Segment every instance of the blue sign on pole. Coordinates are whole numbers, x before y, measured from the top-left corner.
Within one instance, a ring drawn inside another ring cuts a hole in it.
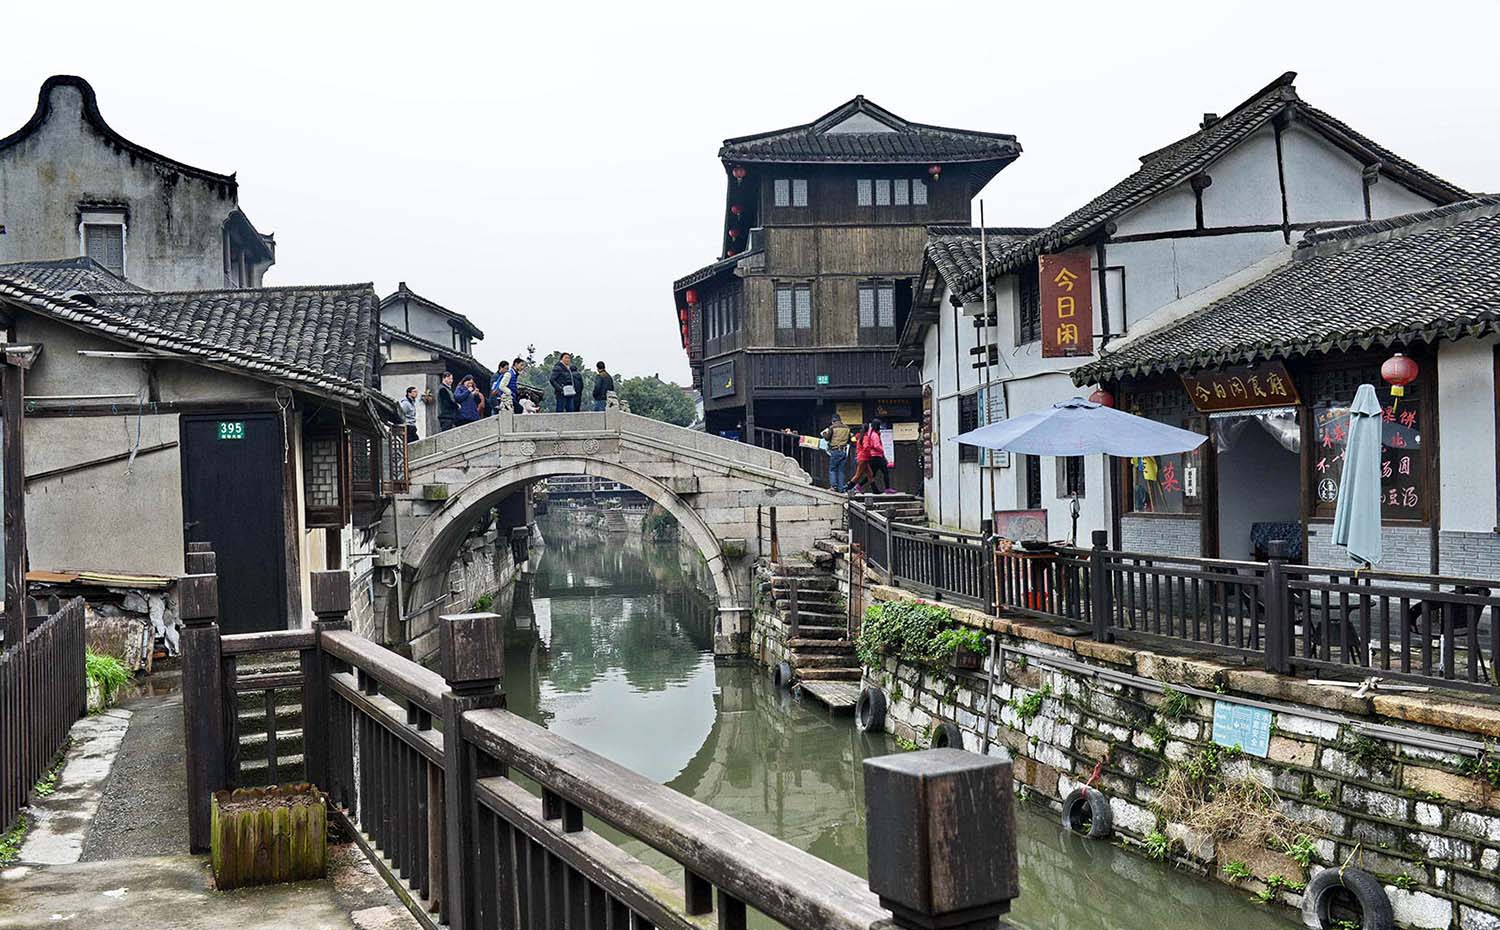
[[[1237,748],[1248,754],[1264,758],[1268,755],[1272,716],[1269,710],[1226,701],[1215,701],[1212,738],[1214,743],[1231,748]]]

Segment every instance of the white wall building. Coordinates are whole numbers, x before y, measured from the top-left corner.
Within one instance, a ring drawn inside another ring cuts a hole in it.
[[[1069,373],[1090,358],[1042,358],[1037,273],[1039,256],[1082,247],[1093,251],[1094,348],[1112,347],[1176,321],[1290,260],[1297,241],[1310,229],[1344,226],[1451,203],[1468,193],[1403,159],[1299,98],[1289,72],[1224,115],[1205,114],[1197,132],[1142,157],[1139,170],[1045,230],[995,229],[987,238],[991,326],[977,329],[982,303],[978,229],[932,228],[913,313],[903,333],[898,363],[921,364],[923,383],[933,396],[933,460],[925,488],[928,517],[933,523],[972,530],[993,510],[1046,509],[1050,539],[1067,538],[1073,496],[1080,498],[1079,540],[1092,530],[1113,528],[1110,486],[1117,479],[1101,457],[1080,462],[1001,455],[989,466],[948,439],[995,416],[1016,416],[1095,389],[1075,386]],[[975,369],[977,347],[984,336],[999,349],[994,364]]]

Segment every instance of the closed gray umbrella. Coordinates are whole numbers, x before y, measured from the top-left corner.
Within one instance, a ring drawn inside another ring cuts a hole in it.
[[[1188,451],[1201,445],[1207,437],[1193,432],[1164,424],[1076,397],[1046,409],[1003,420],[951,437],[953,442],[1028,455],[1077,456],[1102,453],[1122,457],[1156,456]]]
[[[1383,441],[1382,411],[1374,386],[1365,383],[1359,387],[1350,410],[1350,421],[1333,528],[1334,543],[1345,547],[1353,560],[1370,564],[1378,563],[1382,555],[1381,510],[1381,461]]]

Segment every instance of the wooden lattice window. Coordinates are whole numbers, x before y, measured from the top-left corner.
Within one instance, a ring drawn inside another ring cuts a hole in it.
[[[348,452],[341,431],[330,430],[306,433],[303,445],[303,469],[306,521],[308,527],[341,527],[348,522],[350,514],[350,501]]]

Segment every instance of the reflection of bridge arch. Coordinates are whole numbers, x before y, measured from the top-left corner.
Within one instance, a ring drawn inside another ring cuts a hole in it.
[[[439,510],[422,520],[402,553],[406,569],[414,575],[406,598],[412,606],[435,602],[446,588],[448,570],[464,537],[477,519],[504,498],[537,479],[561,475],[589,475],[626,484],[670,512],[705,559],[720,611],[735,611],[741,603],[717,536],[694,508],[660,482],[625,465],[604,459],[565,455],[525,458],[511,465],[490,470],[451,495]]]

